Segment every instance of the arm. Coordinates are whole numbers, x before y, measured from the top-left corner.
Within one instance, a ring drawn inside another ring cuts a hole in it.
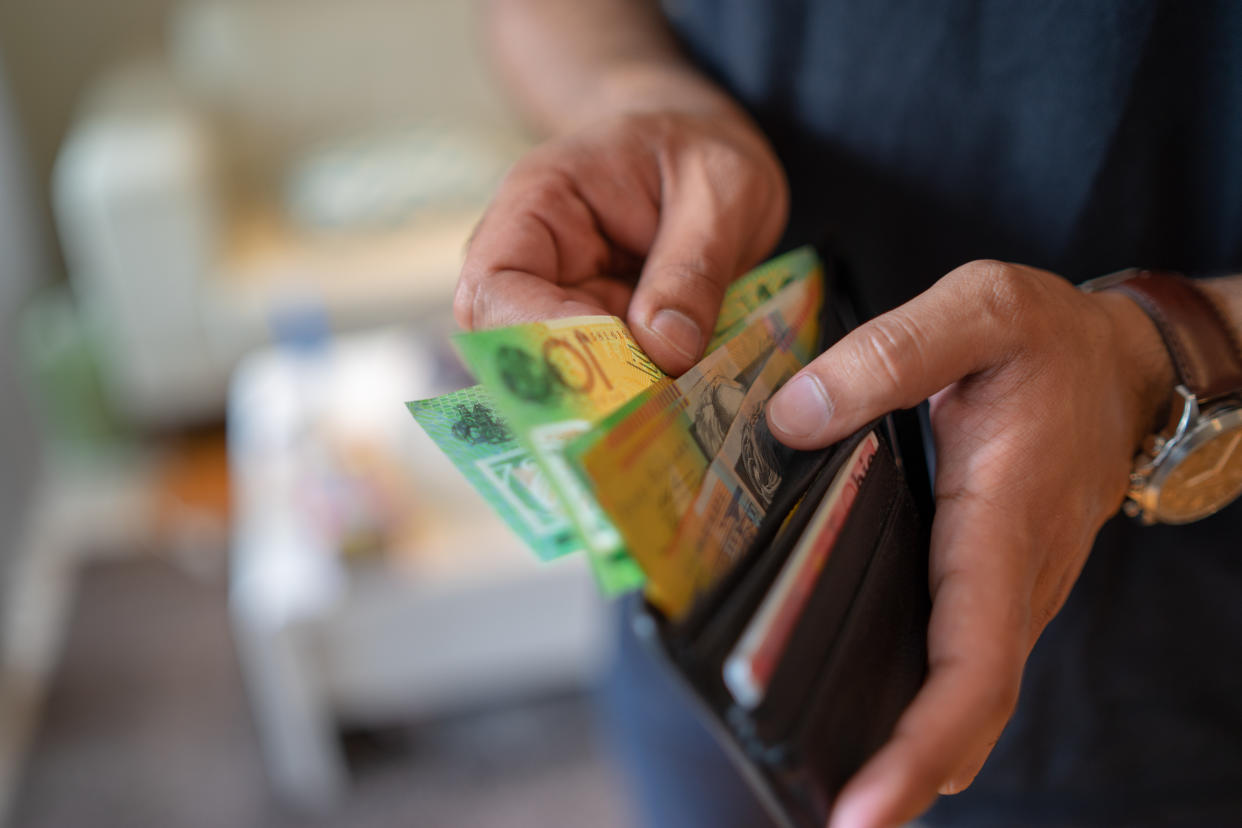
[[[677,375],[701,357],[727,285],[770,251],[785,224],[787,191],[784,174],[765,139],[737,105],[682,58],[654,2],[646,0],[494,0],[489,6],[488,27],[499,67],[531,118],[553,137],[518,162],[500,186],[469,247],[454,302],[455,316],[464,328],[490,327],[541,318],[606,313],[624,317],[639,344],[662,369]]]
[[[734,103],[704,77],[683,57],[654,0],[489,0],[485,19],[488,43],[500,77],[531,120],[544,134],[561,134],[600,119],[624,112],[673,110],[704,112],[722,110],[738,114]]]

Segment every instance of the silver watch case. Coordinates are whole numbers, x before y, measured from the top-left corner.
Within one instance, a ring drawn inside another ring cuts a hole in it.
[[[1183,524],[1199,520],[1229,505],[1236,497],[1216,504],[1200,513],[1173,519],[1161,513],[1161,492],[1169,476],[1184,460],[1209,441],[1227,432],[1242,431],[1242,400],[1234,399],[1213,402],[1201,408],[1200,401],[1187,387],[1179,384],[1174,390],[1183,403],[1182,410],[1171,436],[1155,435],[1150,451],[1145,451],[1139,458],[1130,476],[1130,489],[1122,510],[1129,516],[1136,518],[1146,525],[1158,523]]]

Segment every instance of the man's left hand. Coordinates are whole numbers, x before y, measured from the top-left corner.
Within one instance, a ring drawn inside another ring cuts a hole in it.
[[[930,399],[937,458],[929,585],[933,603],[929,634],[929,674],[922,690],[900,719],[891,738],[841,792],[831,825],[876,826],[901,824],[929,807],[937,794],[965,790],[983,764],[1016,706],[1023,666],[1038,636],[1064,603],[1102,525],[1120,507],[1134,455],[1172,389],[1172,366],[1154,325],[1137,305],[1120,293],[1083,294],[1060,276],[1027,267],[984,261],[959,267],[912,301],[859,327],[801,371],[769,402],[767,419],[778,439],[799,449],[829,445],[887,412]]]

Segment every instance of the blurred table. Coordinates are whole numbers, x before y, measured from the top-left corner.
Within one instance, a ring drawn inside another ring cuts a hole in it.
[[[392,330],[290,348],[271,348],[248,357],[234,375],[229,402],[229,452],[234,497],[230,603],[238,649],[272,781],[281,798],[300,808],[323,809],[345,793],[348,776],[336,735],[341,722],[369,725],[403,722],[532,695],[585,687],[597,681],[607,660],[608,620],[585,561],[577,559],[542,565],[509,533],[410,417],[403,402],[443,392],[445,361],[436,357],[443,335]]]

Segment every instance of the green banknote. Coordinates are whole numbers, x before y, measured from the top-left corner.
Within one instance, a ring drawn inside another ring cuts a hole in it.
[[[813,247],[807,245],[786,253],[755,268],[733,283],[726,292],[713,334],[703,360],[705,364],[711,354],[727,341],[734,338],[749,326],[760,324],[761,318],[779,308],[779,303],[768,304],[779,293],[792,284],[820,274],[820,261]],[[672,383],[673,379],[663,379],[629,400],[598,421],[590,430],[573,439],[565,452],[576,471],[581,472],[580,459],[587,450],[653,396],[660,393],[662,383]],[[805,332],[799,334],[797,354],[804,360],[811,356],[805,345],[818,337],[818,326],[812,319],[802,322]],[[821,292],[817,282],[808,294],[798,301],[818,313]],[[786,314],[793,314],[793,309],[783,309]]]
[[[641,584],[642,573],[625,551],[619,532],[563,456],[564,446],[622,404],[665,377],[636,344],[621,319],[605,316],[590,316],[537,322],[464,334],[454,340],[467,366],[492,395],[496,409],[504,416],[545,473],[582,538],[603,587],[608,592],[622,591]]]
[[[819,295],[819,282],[804,281],[790,286],[754,312],[748,326],[674,381],[665,381],[640,394],[641,403],[628,405],[622,418],[607,417],[601,425],[570,445],[566,452],[568,464],[586,480],[584,486],[614,521],[631,554],[661,555],[673,540],[687,510],[694,501],[711,461],[717,456],[742,401],[775,350],[788,351],[791,359],[798,358],[793,346],[805,327],[814,327]]]
[[[516,438],[510,427],[496,410],[486,389],[477,385],[435,398],[407,403],[410,412],[432,439],[503,519],[531,548],[540,560],[549,560],[582,549],[581,540],[542,471],[529,452]]]

